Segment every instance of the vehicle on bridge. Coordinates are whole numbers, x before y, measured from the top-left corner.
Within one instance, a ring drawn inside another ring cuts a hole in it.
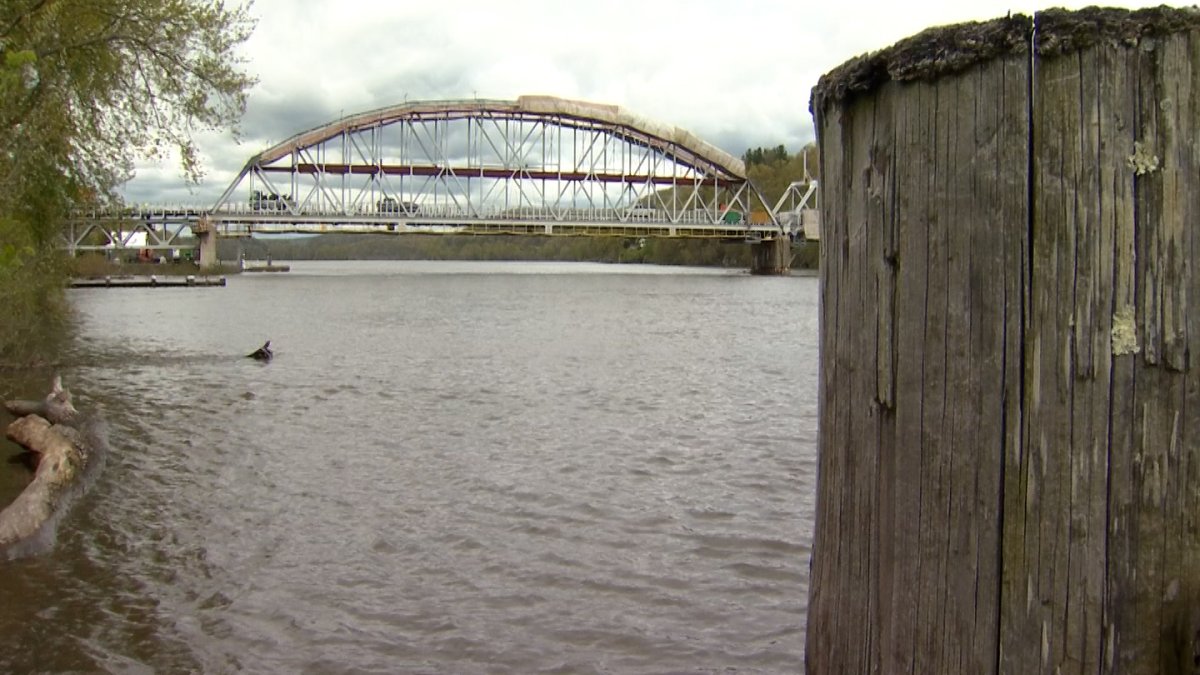
[[[269,193],[257,190],[252,192],[249,200],[252,211],[286,211],[293,210],[296,204],[291,195],[287,195],[281,196],[275,193]]]
[[[377,206],[378,212],[387,214],[396,213],[396,214],[403,213],[411,216],[419,214],[419,207],[416,203],[405,201],[400,201],[392,197],[384,197],[377,202]]]
[[[631,220],[642,220],[647,221],[660,219],[661,218],[665,219],[665,214],[660,215],[658,211],[650,205],[642,203],[638,203],[633,205],[629,212],[629,216]]]

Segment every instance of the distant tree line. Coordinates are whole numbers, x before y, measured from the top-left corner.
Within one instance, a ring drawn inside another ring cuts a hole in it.
[[[235,260],[240,256],[250,259],[299,260],[469,260],[511,261],[569,261],[731,267],[748,267],[750,263],[749,245],[740,241],[647,238],[515,236],[426,235],[419,234],[382,235],[329,234],[312,237],[279,237],[220,241],[218,255],[223,260]]]
[[[770,149],[760,147],[748,149],[743,156],[743,161],[748,166],[786,162],[790,157],[784,144],[780,145]]]

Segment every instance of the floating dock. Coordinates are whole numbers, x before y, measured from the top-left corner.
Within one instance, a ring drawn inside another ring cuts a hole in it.
[[[120,276],[116,277],[108,276],[100,278],[77,278],[72,280],[70,284],[71,288],[145,288],[188,287],[201,287],[226,286],[226,276],[215,277],[190,275],[186,276],[152,276]]]

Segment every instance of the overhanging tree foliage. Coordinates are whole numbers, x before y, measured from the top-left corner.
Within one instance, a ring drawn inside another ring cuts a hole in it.
[[[237,49],[254,27],[245,7],[227,8],[224,3],[195,0],[0,0],[0,304],[18,311],[7,329],[0,328],[0,356],[8,351],[21,327],[21,309],[40,315],[62,286],[50,262],[55,235],[72,204],[114,201],[116,188],[131,175],[134,158],[178,152],[185,175],[196,181],[202,173],[192,135],[196,131],[233,126],[243,112],[252,78],[242,72]]]

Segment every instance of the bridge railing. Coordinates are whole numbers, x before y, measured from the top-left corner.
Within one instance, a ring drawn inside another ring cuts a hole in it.
[[[451,204],[414,204],[403,210],[391,211],[380,209],[372,205],[347,208],[336,208],[300,205],[287,209],[254,208],[249,204],[227,203],[217,208],[192,204],[158,205],[143,204],[108,210],[81,210],[72,215],[72,220],[78,222],[120,221],[139,222],[194,222],[206,214],[218,220],[242,217],[258,220],[285,220],[290,217],[343,219],[356,218],[403,221],[408,220],[426,220],[449,221],[486,219],[491,220],[563,221],[609,223],[651,222],[696,225],[723,225],[744,223],[747,217],[741,210],[677,209],[620,206],[609,207],[505,206],[474,207]],[[767,217],[760,225],[770,222],[773,218]]]
[[[512,207],[471,208],[453,204],[407,204],[399,212],[366,206],[349,209],[313,208],[289,203],[285,209],[254,208],[253,204],[227,204],[216,210],[190,205],[141,205],[101,212],[77,213],[64,233],[64,246],[70,250],[121,248],[176,248],[184,235],[199,233],[204,222],[220,236],[247,237],[256,234],[311,233],[367,233],[494,234],[740,238],[761,239],[790,234],[769,218],[748,219],[741,211],[728,208],[690,209],[655,208],[643,206],[589,207],[563,207],[527,205]]]
[[[744,224],[748,216],[739,210],[722,211],[699,209],[682,210],[618,207],[551,207],[531,206],[476,208],[453,205],[417,205],[409,209],[398,211],[387,211],[372,207],[359,207],[347,209],[299,206],[288,210],[257,209],[242,205],[226,204],[209,214],[220,220],[235,220],[242,218],[255,221],[274,220],[284,221],[291,217],[309,220],[322,218],[335,219],[370,219],[386,221],[427,221],[452,222],[482,220],[512,220],[550,222],[634,223],[645,222],[697,225],[719,225]],[[772,219],[768,216],[757,225],[769,225]],[[168,211],[168,216],[185,213],[181,211]]]

